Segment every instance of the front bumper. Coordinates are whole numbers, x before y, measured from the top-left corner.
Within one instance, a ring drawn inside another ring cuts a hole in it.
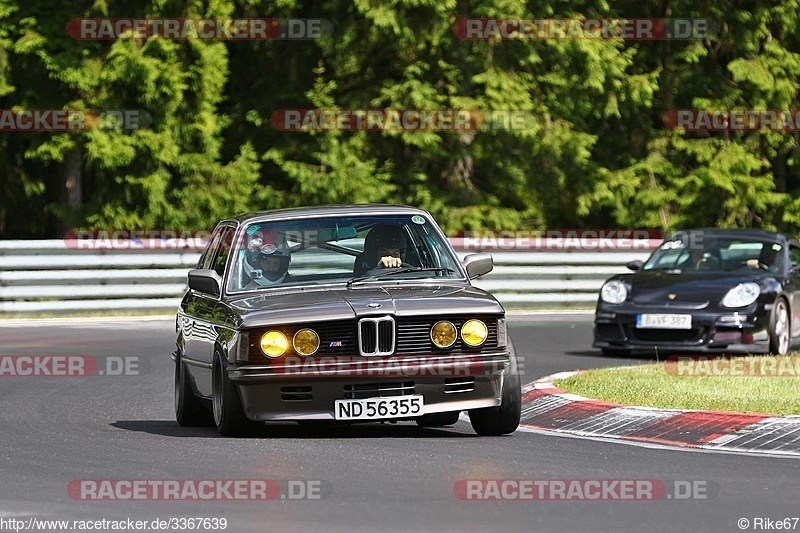
[[[503,383],[511,368],[509,352],[501,353],[447,357],[365,358],[358,360],[317,362],[311,358],[303,364],[264,366],[228,366],[228,377],[238,386],[245,414],[252,420],[334,420],[334,406],[336,400],[412,395],[423,395],[424,414],[466,410],[501,405]]]
[[[768,351],[769,339],[769,322],[772,305],[754,304],[746,308],[735,311],[688,310],[662,307],[651,307],[627,303],[617,306],[601,303],[596,310],[594,328],[594,347],[623,350],[635,350],[694,351],[707,352],[731,349],[753,352]],[[646,313],[692,314],[691,329],[657,329],[637,327],[637,315]]]

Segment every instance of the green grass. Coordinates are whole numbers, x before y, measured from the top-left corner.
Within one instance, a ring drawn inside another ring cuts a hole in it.
[[[603,401],[621,404],[662,408],[706,410],[783,415],[800,415],[800,375],[773,376],[713,377],[703,376],[677,375],[674,363],[591,370],[569,378],[555,381],[554,385],[563,391]],[[731,364],[741,363],[743,368],[760,368],[761,364],[774,364],[770,357],[731,358]],[[800,356],[794,355],[785,367],[800,369]]]

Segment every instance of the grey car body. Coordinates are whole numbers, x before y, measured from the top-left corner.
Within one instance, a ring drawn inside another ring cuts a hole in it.
[[[471,285],[470,279],[491,271],[492,261],[488,254],[473,254],[461,262],[428,212],[404,206],[364,205],[289,209],[245,214],[219,222],[195,270],[189,272],[189,289],[182,300],[176,321],[175,380],[176,417],[182,425],[214,424],[225,435],[242,435],[269,420],[310,421],[346,419],[346,408],[361,411],[355,403],[383,411],[367,419],[355,418],[347,421],[412,420],[425,427],[453,424],[461,411],[468,411],[475,431],[489,436],[515,431],[520,415],[520,388],[515,351],[507,336],[504,310],[492,295]],[[355,277],[354,266],[366,254],[363,235],[387,224],[401,228],[408,244],[402,268],[377,268]],[[281,248],[292,258],[288,274],[282,282],[260,286],[248,258],[254,242],[261,246],[264,234],[275,243],[265,253]],[[453,345],[441,348],[434,344],[433,325],[457,333]],[[316,334],[316,350],[303,356],[304,340]],[[410,402],[370,400],[406,396],[417,399],[419,410]],[[477,346],[468,345],[474,327],[486,338]],[[289,345],[281,356],[267,355],[276,338],[279,347]]]

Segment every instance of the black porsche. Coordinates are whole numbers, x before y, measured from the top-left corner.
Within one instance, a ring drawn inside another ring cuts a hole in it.
[[[594,345],[607,354],[624,355],[633,351],[717,351],[737,347],[753,352],[787,353],[800,335],[798,303],[800,298],[800,242],[786,235],[760,230],[708,229],[678,232],[665,240],[646,262],[634,261],[626,265],[634,272],[611,277],[601,288],[595,314]]]

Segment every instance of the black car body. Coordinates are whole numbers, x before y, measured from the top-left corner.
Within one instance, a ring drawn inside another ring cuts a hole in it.
[[[460,411],[466,410],[477,433],[489,435],[514,432],[520,418],[520,385],[513,346],[507,338],[504,308],[488,293],[471,285],[470,280],[493,269],[491,255],[475,254],[461,262],[428,212],[402,206],[332,206],[251,213],[219,222],[195,270],[189,272],[189,288],[177,313],[177,348],[174,354],[176,419],[183,425],[215,424],[223,435],[243,434],[266,421],[348,421],[416,420],[421,426],[441,426],[456,423]],[[380,246],[396,246],[397,265],[391,268],[376,259]],[[382,245],[377,232],[399,242]]]
[[[755,352],[787,353],[800,334],[800,327],[796,327],[800,297],[800,242],[785,235],[761,230],[710,229],[679,232],[664,241],[645,263],[638,261],[627,264],[635,272],[613,276],[603,285],[596,308],[594,330],[594,346],[610,354],[624,354],[633,350],[694,351],[716,351],[735,348]]]

